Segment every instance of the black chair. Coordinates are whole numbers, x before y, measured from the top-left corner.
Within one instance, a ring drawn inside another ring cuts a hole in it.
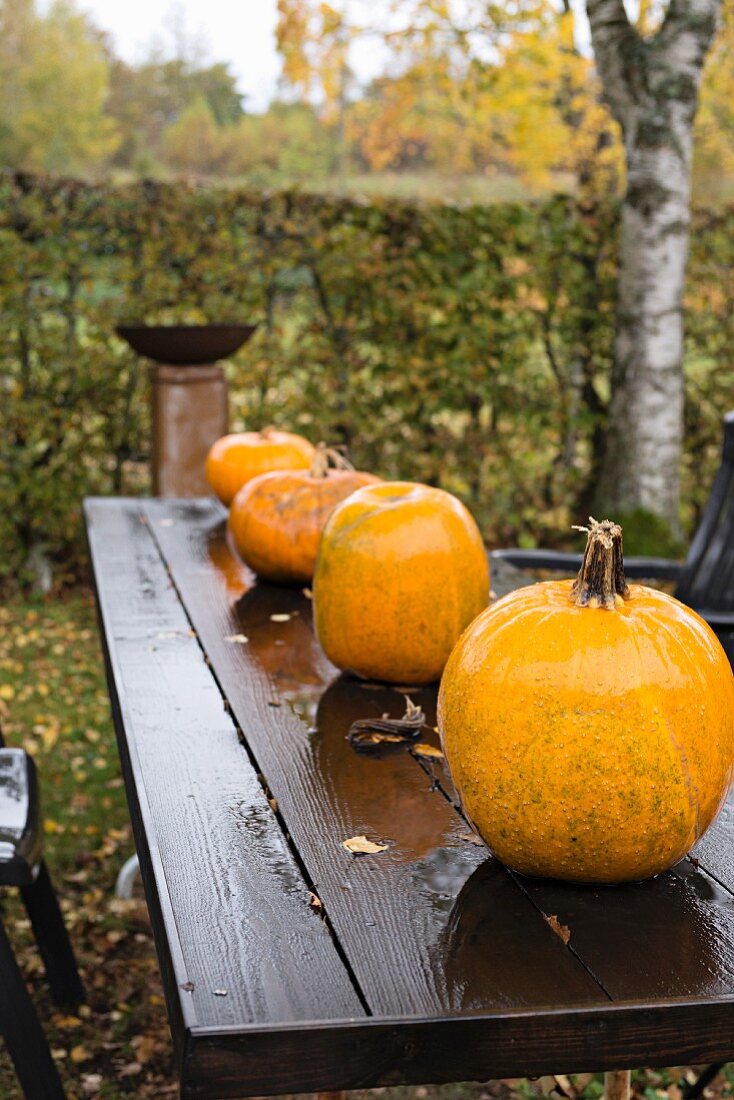
[[[625,573],[628,579],[656,578],[676,581],[675,596],[700,614],[716,632],[730,660],[734,665],[734,411],[725,415],[722,461],[714,481],[709,500],[684,562],[652,557],[625,557]],[[518,568],[575,573],[580,566],[583,555],[542,550],[502,549],[490,552],[490,559],[496,563],[506,562]]]
[[[42,854],[42,831],[36,771],[32,758],[20,748],[0,748],[0,886],[18,886],[38,944],[54,1000],[58,1005],[75,1006],[84,1000],[84,991],[57,899]],[[27,1100],[64,1100],[64,1090],[42,1029],[4,928],[0,922],[0,1034],[5,1041]]]

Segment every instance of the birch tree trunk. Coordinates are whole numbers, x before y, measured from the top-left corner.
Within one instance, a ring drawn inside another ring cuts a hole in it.
[[[597,493],[599,503],[612,515],[622,515],[641,508],[664,519],[675,533],[679,530],[679,473],[683,436],[683,328],[682,305],[688,244],[693,126],[704,59],[716,30],[722,0],[671,0],[662,25],[653,37],[643,39],[629,21],[622,0],[586,0],[596,62],[606,99],[623,132],[627,166],[627,190],[623,200],[614,365],[605,458]]]

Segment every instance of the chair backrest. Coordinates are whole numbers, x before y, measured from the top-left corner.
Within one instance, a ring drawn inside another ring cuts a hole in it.
[[[24,885],[31,882],[42,855],[43,834],[40,821],[40,808],[36,770],[33,760],[24,750],[15,748],[1,748],[0,753],[0,885]]]
[[[714,481],[708,503],[693,539],[675,593],[680,600],[697,610],[727,611],[734,610],[734,410],[725,416],[722,461]]]

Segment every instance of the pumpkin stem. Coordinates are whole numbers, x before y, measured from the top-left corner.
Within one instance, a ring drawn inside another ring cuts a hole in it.
[[[587,533],[587,543],[581,567],[571,591],[571,601],[580,607],[614,609],[618,600],[628,598],[630,593],[625,579],[623,557],[623,535],[621,526],[608,520],[599,522],[590,517],[590,526],[573,528]]]
[[[311,477],[320,478],[327,477],[330,468],[353,471],[354,467],[344,454],[336,448],[328,447],[324,442],[320,442],[316,448],[309,473]]]

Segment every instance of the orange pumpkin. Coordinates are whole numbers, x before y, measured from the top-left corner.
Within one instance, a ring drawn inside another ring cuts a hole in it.
[[[229,526],[235,545],[244,562],[262,578],[278,583],[308,583],[312,580],[320,538],[325,524],[335,507],[358,488],[380,481],[374,475],[353,470],[338,453],[319,445],[309,471],[291,470],[263,474],[249,481],[237,494],[230,508]],[[330,468],[329,460],[337,463],[338,468]]]
[[[314,579],[314,619],[318,637],[327,656],[336,666],[365,678],[404,684],[428,683],[438,679],[453,647],[465,626],[488,604],[489,573],[486,553],[476,523],[461,502],[443,490],[409,482],[392,482],[361,488],[336,508],[324,529]]]
[[[223,436],[213,444],[206,458],[205,475],[209,486],[224,504],[229,505],[240,488],[251,479],[267,471],[283,469],[308,469],[313,459],[315,447],[302,436],[268,427],[258,432],[235,433]]]
[[[528,874],[584,882],[639,881],[661,872],[683,857],[718,814],[734,777],[734,677],[722,647],[706,622],[671,596],[640,585],[625,585],[620,527],[592,521],[584,561],[576,581],[551,581],[517,590],[490,607],[466,631],[447,663],[439,695],[439,727],[447,760],[467,815],[494,854],[512,869]]]

